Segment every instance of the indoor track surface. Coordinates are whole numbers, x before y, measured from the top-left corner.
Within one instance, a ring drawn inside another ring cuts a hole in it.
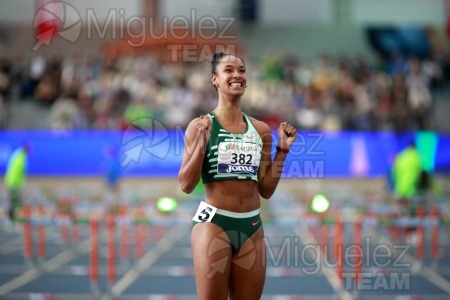
[[[122,186],[121,205],[127,208],[113,218],[105,218],[105,206],[115,200],[100,200],[101,181],[84,179],[72,180],[35,180],[30,182],[27,193],[30,216],[13,225],[3,216],[0,220],[0,299],[196,299],[195,283],[190,246],[191,218],[201,198],[201,191],[185,197],[177,192],[177,182],[172,179],[143,179],[127,182]],[[392,211],[379,194],[383,187],[382,181],[340,181],[332,182],[284,180],[272,199],[264,202],[261,211],[264,225],[267,259],[261,263],[268,265],[263,299],[450,299],[450,232],[448,224],[433,217],[428,211],[421,217],[400,217],[390,222],[382,218]],[[320,191],[332,202],[328,213],[320,215],[312,214],[307,207],[309,197]],[[71,211],[76,213],[77,218],[69,219],[46,200],[51,194],[58,199],[76,198]],[[172,214],[157,213],[154,200],[162,196],[178,198],[179,205]],[[441,203],[440,210],[441,216],[449,209]],[[221,270],[211,265],[211,275]],[[252,255],[251,250],[241,255]]]

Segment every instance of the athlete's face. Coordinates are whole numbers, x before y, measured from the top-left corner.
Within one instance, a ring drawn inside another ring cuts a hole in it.
[[[232,55],[228,55],[223,57],[219,63],[216,68],[216,74],[213,74],[211,78],[213,83],[217,88],[220,93],[235,95],[242,95],[245,90],[247,81],[246,70],[245,65],[241,59],[237,57]]]

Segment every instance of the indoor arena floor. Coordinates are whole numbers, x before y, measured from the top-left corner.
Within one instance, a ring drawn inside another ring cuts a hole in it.
[[[381,214],[390,208],[385,196],[384,180],[311,180],[287,179],[282,181],[272,199],[264,201],[261,209],[264,226],[267,255],[266,263],[267,275],[262,299],[450,299],[450,229],[439,225],[438,256],[433,258],[431,227],[424,227],[423,253],[419,256],[415,232],[405,235],[402,229],[394,242],[391,228],[377,225],[375,209]],[[45,236],[39,243],[37,222],[32,223],[31,241],[27,241],[24,225],[10,223],[4,216],[0,217],[0,299],[196,299],[195,283],[190,246],[191,218],[201,197],[201,191],[187,197],[180,193],[175,179],[140,178],[123,180],[119,201],[131,209],[140,206],[144,209],[146,220],[143,227],[131,222],[117,222],[114,231],[114,241],[111,245],[106,225],[100,224],[98,240],[98,283],[91,278],[92,258],[91,253],[93,236],[89,223],[75,225],[57,221],[42,222]],[[75,204],[80,212],[101,214],[102,208],[114,197],[104,191],[101,179],[79,179],[34,178],[29,181],[26,196],[31,207],[42,205],[51,211],[51,201],[62,198],[76,198]],[[343,252],[355,245],[355,215],[362,216],[361,244],[357,244],[364,254],[358,268],[352,262],[350,250],[340,271],[336,264],[336,216],[343,220]],[[325,194],[331,203],[330,212],[325,217],[311,214],[307,206],[312,196],[318,193]],[[178,199],[179,205],[172,214],[160,214],[154,209],[155,199],[162,196]],[[127,250],[123,252],[124,237],[120,226],[128,227]],[[26,243],[30,243],[32,254],[27,256],[24,249]],[[138,238],[146,239],[144,243],[137,245]],[[112,244],[114,259],[110,259]],[[221,272],[212,266],[211,272]],[[252,255],[251,250],[241,255]]]

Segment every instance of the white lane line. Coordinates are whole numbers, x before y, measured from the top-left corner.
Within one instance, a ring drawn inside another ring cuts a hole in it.
[[[448,294],[450,294],[450,282],[445,279],[433,270],[430,268],[426,266],[424,266],[421,271],[421,273],[425,279],[426,279],[437,286],[443,290]]]
[[[0,255],[7,255],[12,253],[17,252],[22,249],[23,249],[23,241],[24,237],[23,236],[22,229],[20,229],[20,232],[21,236],[0,244]],[[53,239],[58,235],[55,231],[51,230],[46,232],[46,241],[49,241]],[[35,245],[36,243],[32,244]]]
[[[5,255],[16,252],[23,247],[23,237],[18,237],[16,238],[8,241],[1,244],[0,247],[0,255]]]
[[[166,235],[137,262],[111,289],[112,295],[105,295],[99,300],[108,300],[120,295],[127,288],[143,273],[163,254],[173,246],[175,242],[185,234],[184,230],[180,230],[180,228],[172,228]]]
[[[448,294],[450,294],[450,282],[444,278],[435,271],[427,266],[424,265],[419,261],[409,254],[405,253],[404,259],[410,263],[410,269],[418,266],[420,270],[419,269],[419,274],[423,276],[427,280],[440,288]],[[392,248],[394,244],[390,240],[380,235],[376,235],[372,229],[369,234],[374,237],[379,241],[388,245]]]
[[[90,239],[89,239],[82,242],[75,247],[67,250],[59,254],[53,258],[49,260],[38,266],[33,267],[24,273],[19,276],[0,286],[0,296],[5,295],[37,278],[44,272],[51,272],[79,256],[86,253],[90,251]]]
[[[16,237],[10,240],[2,242],[1,244],[0,242],[0,248],[4,246],[6,246],[10,244],[14,245],[21,244],[19,243],[23,242],[23,236],[19,236],[17,237]]]
[[[338,276],[334,270],[327,266],[327,264],[322,264],[321,268],[320,268],[327,280],[330,284],[337,295],[339,295],[339,299],[344,300],[354,300],[353,296],[346,290],[344,289]],[[310,231],[303,226],[300,226],[296,228],[295,232],[304,243],[306,245],[317,245],[318,243],[314,236],[312,235]],[[319,250],[317,254],[318,256],[318,261],[323,261],[323,253]]]

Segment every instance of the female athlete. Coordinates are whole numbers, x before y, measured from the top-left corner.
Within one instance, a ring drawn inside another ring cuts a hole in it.
[[[191,241],[198,299],[204,300],[237,299],[248,300],[261,298],[264,286],[266,269],[266,261],[264,235],[259,212],[260,204],[260,196],[267,199],[274,193],[280,178],[283,165],[288,152],[297,135],[296,129],[286,122],[281,123],[278,129],[279,140],[276,154],[272,160],[272,134],[268,125],[244,114],[241,110],[241,98],[247,86],[246,67],[242,58],[230,54],[218,53],[213,56],[211,81],[218,93],[218,105],[212,112],[191,121],[186,130],[183,161],[178,175],[182,190],[186,193],[191,193],[201,178],[205,187],[205,201],[201,202],[193,219],[194,224],[191,234]]]

